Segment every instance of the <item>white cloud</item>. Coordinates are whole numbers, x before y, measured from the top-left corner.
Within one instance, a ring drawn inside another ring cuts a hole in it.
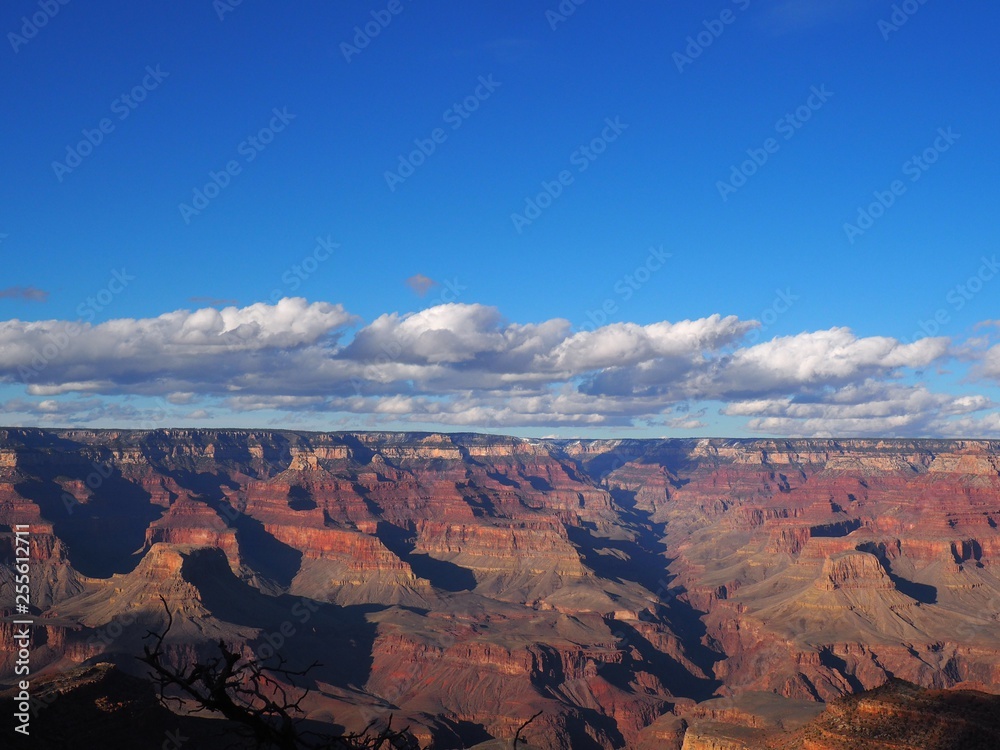
[[[969,416],[961,419],[942,421],[937,427],[936,434],[943,437],[958,438],[975,438],[996,439],[1000,438],[1000,412],[994,411],[990,413],[976,417]]]
[[[796,385],[827,384],[849,381],[871,373],[884,373],[900,367],[917,368],[924,367],[946,354],[949,341],[944,338],[924,339],[911,344],[904,344],[892,338],[884,337],[857,338],[848,328],[835,328],[773,339],[739,351],[726,363],[724,382],[732,384],[748,382],[761,389],[785,388]]]
[[[995,407],[987,397],[980,395],[955,395],[931,392],[923,385],[905,385],[868,380],[864,382],[816,394],[738,401],[726,405],[721,411],[728,416],[749,417],[747,426],[754,432],[792,436],[868,435],[897,436],[925,436],[941,434],[950,417],[970,414]]]
[[[69,321],[0,322],[0,376],[13,383],[27,372],[26,395],[45,399],[29,404],[31,414],[76,420],[127,418],[127,405],[76,400],[73,409],[40,405],[67,403],[67,395],[163,397],[167,407],[198,405],[178,418],[208,420],[211,416],[260,411],[325,415],[332,421],[347,415],[412,424],[450,424],[470,427],[662,425],[677,430],[698,430],[710,424],[704,413],[686,414],[686,403],[720,401],[724,415],[746,419],[749,429],[776,434],[856,434],[922,432],[942,429],[942,420],[955,420],[992,407],[986,396],[934,394],[925,387],[901,385],[901,379],[949,356],[947,338],[925,339],[909,344],[884,336],[859,337],[846,328],[806,332],[745,346],[741,342],[760,324],[730,316],[647,324],[615,323],[590,331],[574,332],[567,320],[559,318],[533,323],[508,322],[496,308],[475,304],[442,304],[411,314],[387,313],[360,327],[346,346],[339,341],[357,321],[339,305],[289,298],[276,303],[168,313],[154,318],[114,320],[74,331]],[[1000,347],[982,354],[981,369],[992,377],[1000,376]]]
[[[594,330],[577,333],[562,341],[543,362],[558,370],[581,372],[610,367],[626,367],[661,358],[672,357],[692,360],[705,351],[713,351],[736,341],[758,325],[752,321],[741,321],[734,316],[723,318],[717,314],[706,318],[693,321],[687,320],[676,323],[665,322],[642,326],[630,323],[611,324]]]
[[[983,353],[981,361],[975,372],[981,376],[1000,382],[1000,344],[992,346]]]
[[[173,312],[149,319],[115,319],[95,326],[59,320],[32,322],[16,320],[0,321],[0,378],[27,383],[32,395],[54,395],[73,391],[112,392],[148,392],[161,390],[173,381],[221,381],[255,369],[254,360],[269,354],[268,363],[274,366],[283,354],[327,341],[355,320],[341,306],[320,302],[310,304],[302,298],[286,298],[274,305],[257,304],[247,307]],[[175,391],[199,390],[170,387]]]

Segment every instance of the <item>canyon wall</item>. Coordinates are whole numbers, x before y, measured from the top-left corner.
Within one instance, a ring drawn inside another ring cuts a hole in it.
[[[427,744],[448,749],[507,736],[539,709],[531,741],[552,748],[681,747],[738,741],[704,727],[720,722],[751,732],[779,724],[783,708],[809,719],[801,709],[901,678],[926,688],[1000,689],[1000,444],[974,441],[836,440],[534,440],[471,434],[385,433],[312,433],[260,430],[115,431],[0,429],[0,557],[13,558],[12,526],[30,525],[36,665],[51,672],[140,652],[144,633],[165,623],[164,604],[176,616],[168,639],[177,662],[203,654],[220,637],[258,658],[321,663],[306,704],[310,717],[360,728],[378,716],[403,716]],[[0,624],[0,681],[10,681],[10,609]]]

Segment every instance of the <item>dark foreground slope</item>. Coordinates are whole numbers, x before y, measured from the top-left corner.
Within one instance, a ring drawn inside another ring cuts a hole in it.
[[[34,710],[27,738],[14,732],[15,701],[6,696],[0,699],[0,718],[5,738],[11,738],[4,747],[25,747],[34,750],[80,750],[84,748],[130,749],[139,750],[223,747],[239,738],[225,722],[176,715],[159,704],[152,685],[147,681],[124,673],[107,663],[74,668],[58,674],[40,678],[33,688]]]
[[[995,750],[1000,732],[1000,696],[965,690],[929,690],[895,679],[881,687],[836,699],[818,716],[793,732],[774,728],[755,728],[709,720],[670,720],[682,728],[681,733],[670,733],[667,740],[647,738],[641,747],[694,750],[964,750]],[[110,664],[102,663],[87,667],[79,667],[40,682],[36,691],[40,707],[30,736],[30,747],[40,750],[72,750],[95,747],[117,750],[229,747],[236,750],[257,745],[228,720],[178,716],[160,705],[149,682],[126,674]],[[510,739],[479,743],[471,750],[509,750]],[[11,730],[12,700],[0,698],[5,733]],[[533,750],[537,745],[517,743],[520,750]]]
[[[164,625],[163,596],[176,620],[167,643],[177,663],[201,658],[219,638],[261,659],[280,658],[297,667],[319,659],[304,708],[311,719],[357,728],[392,712],[437,748],[461,747],[507,736],[540,708],[533,738],[552,748],[655,747],[700,721],[792,730],[811,719],[824,701],[877,687],[895,676],[927,688],[1000,691],[1000,443],[946,441],[802,440],[532,441],[497,436],[380,433],[328,434],[241,430],[51,431],[0,429],[0,532],[25,523],[32,529],[32,590],[36,616],[33,662],[36,672],[58,674],[94,659],[138,654],[145,632]],[[10,680],[13,625],[0,621],[0,681]],[[8,532],[0,543],[0,556],[13,556]]]

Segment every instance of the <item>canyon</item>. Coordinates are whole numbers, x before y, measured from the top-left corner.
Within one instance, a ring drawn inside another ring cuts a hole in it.
[[[149,631],[163,631],[171,612],[167,650],[178,665],[206,657],[220,639],[261,662],[309,666],[304,719],[354,731],[392,716],[430,749],[451,750],[511,738],[522,723],[541,710],[525,734],[533,745],[560,750],[849,747],[836,733],[872,714],[907,717],[927,705],[978,705],[1000,691],[1000,441],[780,439],[554,440],[475,434],[397,433],[314,433],[258,429],[142,431],[0,428],[0,557],[13,561],[15,525],[30,527],[34,675],[48,685],[81,674],[91,686],[145,678],[138,655]],[[3,566],[0,629],[0,686],[14,683],[13,570]]]

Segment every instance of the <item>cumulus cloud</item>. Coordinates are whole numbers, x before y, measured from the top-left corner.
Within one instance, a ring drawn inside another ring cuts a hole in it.
[[[724,406],[721,412],[727,416],[749,417],[747,424],[751,430],[762,433],[808,437],[881,435],[888,437],[921,436],[942,434],[951,417],[968,415],[996,407],[988,397],[981,395],[956,395],[932,392],[922,385],[906,385],[869,379],[861,383],[792,396],[737,401]]]
[[[758,325],[752,321],[740,321],[734,315],[724,318],[717,314],[710,317],[694,321],[687,320],[676,323],[663,322],[645,326],[629,323],[611,324],[595,330],[581,332],[567,338],[554,349],[550,361],[556,369],[581,371],[617,367],[626,367],[663,358],[680,358],[688,361],[696,353],[716,350],[737,340]]]
[[[117,319],[94,325],[55,320],[32,322],[13,320],[0,322],[0,377],[29,383],[39,395],[79,390],[128,392],[155,389],[156,382],[167,387],[172,380],[221,383],[230,377],[255,370],[261,363],[276,366],[281,357],[292,351],[332,339],[354,319],[339,305],[319,302],[311,304],[300,298],[287,298],[274,305],[256,304],[242,308],[182,310],[147,319]],[[198,389],[169,388],[173,391]]]
[[[134,395],[162,397],[167,408],[188,407],[178,418],[207,419],[212,415],[264,412],[325,416],[333,423],[347,415],[399,423],[455,425],[470,428],[534,426],[621,427],[660,425],[673,430],[698,430],[710,424],[704,409],[689,414],[688,403],[718,402],[724,415],[743,419],[750,430],[774,434],[890,434],[941,430],[942,420],[959,420],[992,407],[987,397],[935,394],[922,386],[903,386],[899,380],[951,355],[947,338],[924,339],[908,345],[890,337],[859,337],[846,327],[807,332],[747,345],[747,334],[759,328],[758,322],[720,314],[694,320],[610,324],[594,330],[576,332],[565,318],[525,323],[507,321],[496,308],[477,304],[440,304],[412,314],[386,313],[363,325],[339,305],[291,298],[272,304],[176,311],[153,318],[114,320],[92,326],[64,321],[0,321],[0,378],[24,383],[38,415],[45,400],[57,402],[68,395],[114,397]],[[110,405],[78,403],[74,418],[82,419]],[[1000,375],[1000,355],[990,350],[980,366]]]
[[[869,375],[886,373],[899,368],[923,368],[946,354],[950,342],[945,338],[927,338],[911,344],[904,344],[892,338],[882,337],[857,338],[847,327],[776,338],[736,352],[730,359],[719,363],[708,376],[712,380],[722,397],[744,391],[778,392],[801,386],[847,384]]]
[[[1000,383],[1000,344],[996,344],[988,348],[982,355],[981,360],[976,368],[976,374],[982,377],[989,378]]]

